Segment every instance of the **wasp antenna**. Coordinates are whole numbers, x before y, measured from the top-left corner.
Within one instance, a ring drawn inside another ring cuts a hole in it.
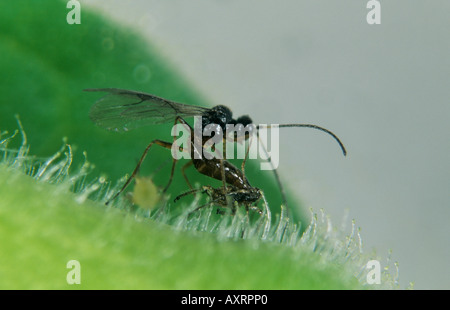
[[[281,124],[276,126],[280,128],[301,127],[310,128],[322,131],[330,135],[336,140],[340,147],[342,151],[344,156],[348,155],[346,149],[341,141],[334,133],[327,129],[313,124]],[[261,128],[270,128],[273,126],[269,125],[265,125],[261,126],[262,125],[257,125],[256,127],[258,131]]]

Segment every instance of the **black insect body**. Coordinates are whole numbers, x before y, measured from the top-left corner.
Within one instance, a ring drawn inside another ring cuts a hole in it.
[[[182,118],[201,115],[203,127],[214,124],[220,127],[222,131],[226,131],[226,124],[237,124],[238,120],[243,120],[251,124],[251,120],[248,115],[235,121],[232,117],[232,112],[226,106],[217,106],[211,109],[172,102],[152,95],[127,90],[109,89],[86,89],[90,91],[109,92],[109,94],[102,98],[91,108],[90,115],[91,120],[99,126],[111,131],[127,131],[141,125],[162,123],[172,121],[186,125],[191,129],[191,137],[194,137],[194,129]],[[200,153],[192,139],[191,152],[191,160],[181,169],[188,185],[192,189],[191,185],[184,171],[192,164],[200,173],[223,182],[223,187],[215,191],[214,199],[219,205],[223,205],[224,200],[241,203],[247,205],[258,202],[261,197],[260,190],[251,186],[241,170],[226,160],[213,158],[208,160],[201,156],[194,156],[196,152]],[[147,147],[133,172],[119,192],[109,200],[107,204],[118,196],[131,182],[138,172],[142,163],[151,147],[155,144],[168,149],[172,148],[172,143],[160,140],[153,140]],[[174,159],[169,181],[163,191],[164,192],[168,189],[172,181],[176,160]],[[215,199],[221,195],[218,192],[222,192],[221,199]],[[201,145],[208,139],[205,137]]]

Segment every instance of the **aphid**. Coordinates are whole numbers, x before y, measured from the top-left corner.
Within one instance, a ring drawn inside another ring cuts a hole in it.
[[[155,208],[158,204],[161,198],[159,194],[156,186],[153,182],[151,178],[145,177],[138,177],[138,175],[135,179],[135,186],[132,193],[131,198],[134,204],[139,205],[141,208],[151,210]]]
[[[260,189],[253,187],[243,189],[228,184],[225,188],[223,187],[214,188],[211,186],[203,186],[198,189],[194,189],[179,195],[174,199],[174,203],[183,197],[200,192],[208,195],[210,199],[209,203],[197,207],[193,212],[205,207],[213,204],[224,207],[231,207],[233,215],[235,212],[236,205],[243,205],[247,211],[252,210],[262,214],[263,213],[256,205],[264,196],[262,191]],[[267,203],[264,201],[266,209],[268,209]]]
[[[191,131],[191,159],[181,170],[186,182],[193,192],[192,187],[185,173],[185,169],[192,165],[202,174],[221,181],[223,185],[219,188],[203,187],[203,189],[217,204],[222,205],[227,200],[227,205],[235,203],[242,204],[248,208],[259,201],[263,195],[260,189],[252,187],[245,176],[244,168],[247,157],[242,162],[241,170],[226,160],[217,158],[207,159],[201,155],[199,159],[194,155],[200,151],[194,142],[194,129],[183,119],[187,117],[201,116],[202,122],[202,129],[209,125],[214,125],[219,130],[226,132],[227,124],[242,124],[244,127],[253,123],[250,117],[246,115],[234,119],[231,111],[228,107],[221,105],[209,108],[178,103],[149,94],[128,90],[112,88],[103,88],[101,89],[86,89],[85,91],[110,93],[96,102],[91,108],[89,116],[94,123],[103,128],[114,131],[127,131],[140,126],[170,122],[179,123],[187,126]],[[123,192],[136,176],[150,148],[155,144],[171,150],[173,143],[155,139],[147,146],[136,167],[120,191],[109,200],[107,204]],[[338,143],[344,155],[346,155],[346,150],[339,138],[332,132],[320,126],[309,124],[282,124],[277,127],[306,127],[324,131],[333,137]],[[280,180],[276,170],[273,170],[277,182],[280,189],[284,205],[287,206],[287,200]],[[168,189],[172,181],[175,167],[177,161],[174,157],[168,184],[164,187],[163,192]],[[245,136],[234,135],[234,141],[241,139],[247,140],[251,132],[246,132]],[[256,128],[256,134],[259,140],[258,130],[264,127],[257,126],[248,128]],[[202,148],[206,140],[202,139]]]

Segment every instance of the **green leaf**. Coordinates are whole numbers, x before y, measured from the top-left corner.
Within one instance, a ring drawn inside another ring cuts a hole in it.
[[[0,289],[343,289],[360,288],[359,283],[345,267],[331,263],[327,264],[322,261],[319,254],[308,251],[300,251],[277,244],[258,242],[254,240],[220,240],[213,234],[176,231],[168,226],[151,220],[137,221],[133,214],[113,208],[105,209],[103,205],[87,200],[78,204],[75,194],[69,192],[63,184],[53,185],[38,181],[17,171],[0,164]],[[69,285],[65,279],[70,270],[65,265],[73,259],[80,263],[80,284]]]

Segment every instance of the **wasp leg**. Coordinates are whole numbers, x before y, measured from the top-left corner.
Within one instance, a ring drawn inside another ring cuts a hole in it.
[[[194,162],[190,161],[184,165],[181,169],[182,174],[184,178],[190,189],[193,189],[193,187],[189,181],[185,172],[186,169],[193,165],[193,163]]]
[[[243,176],[244,180],[247,180],[245,173],[245,165],[248,158],[249,154],[250,147],[253,140],[252,136],[251,138],[250,136],[249,143],[249,144],[247,148],[246,153],[241,165],[241,169]]]
[[[173,162],[170,176],[169,181],[165,188],[163,189],[163,193],[165,193],[171,184],[172,182],[176,164],[177,163],[177,159],[175,158],[173,158]],[[183,125],[188,125],[183,118],[182,118],[178,116],[175,120],[174,123],[175,126],[178,122],[179,123]],[[185,175],[183,171],[183,174],[188,183],[189,186],[192,190],[192,186],[190,186],[190,184]],[[174,136],[173,142],[170,146],[170,149],[172,146],[174,142],[175,144],[176,138],[176,136]],[[191,128],[191,132],[192,134],[192,130]]]
[[[194,194],[198,192],[204,190],[200,188],[201,189],[193,189],[184,193],[181,194],[177,196],[174,200],[174,202],[176,202],[183,197],[188,196],[186,195]]]
[[[137,165],[131,175],[127,180],[121,189],[111,198],[105,203],[107,205],[113,200],[119,196],[128,186],[138,173],[141,166],[150,148],[155,144],[168,149],[171,149],[172,143],[167,142],[160,140],[153,140],[146,148]]]
[[[222,159],[220,159],[221,172],[223,187],[223,193],[225,196],[226,202],[228,207],[232,208],[233,201],[232,203],[232,201],[227,194],[227,188],[225,172],[224,164],[224,160]]]

